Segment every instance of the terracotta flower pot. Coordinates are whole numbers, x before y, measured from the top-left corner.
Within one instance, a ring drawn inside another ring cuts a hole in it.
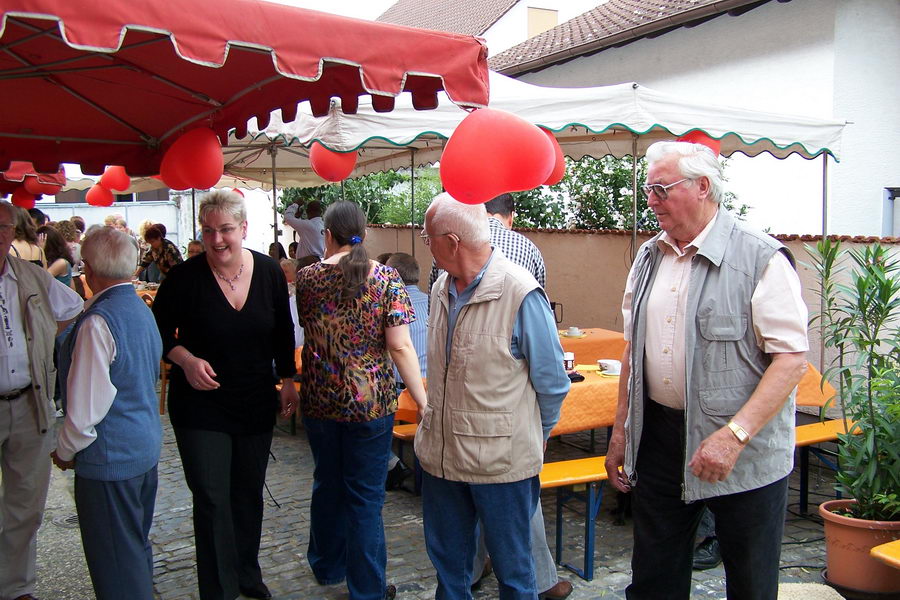
[[[819,505],[819,513],[824,520],[827,551],[827,582],[837,587],[844,588],[848,591],[888,594],[900,594],[900,570],[891,567],[870,556],[870,548],[900,538],[900,521],[874,521],[843,516],[832,512],[854,504],[856,500],[830,500]]]

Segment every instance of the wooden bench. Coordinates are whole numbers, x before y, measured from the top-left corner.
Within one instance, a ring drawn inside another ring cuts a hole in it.
[[[900,569],[900,538],[871,548],[870,555],[880,561],[895,568]]]
[[[556,488],[556,563],[572,571],[585,580],[591,580],[593,576],[595,529],[596,518],[602,501],[603,483],[607,478],[604,456],[545,463],[540,474],[541,489]],[[564,522],[562,512],[565,505],[572,498],[585,501],[584,530],[584,564],[582,569],[562,561]],[[577,485],[586,485],[583,493],[567,489]]]
[[[831,455],[822,450],[815,448],[814,445],[826,442],[834,442],[839,440],[838,435],[846,432],[843,419],[834,419],[821,422],[795,426],[795,447],[799,449],[800,461],[800,474],[799,509],[801,514],[806,514],[808,509],[808,485],[809,455],[811,451],[832,470],[837,470],[838,466]]]

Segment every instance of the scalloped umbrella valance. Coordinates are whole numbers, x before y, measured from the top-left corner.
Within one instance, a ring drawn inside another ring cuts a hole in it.
[[[66,175],[64,169],[60,168],[58,172],[54,173],[40,173],[36,172],[32,164],[24,161],[12,161],[6,171],[0,172],[0,194],[5,195],[14,192],[25,180],[29,176],[34,176],[38,183],[62,186],[66,186]]]
[[[5,100],[0,116],[0,170],[14,160],[30,160],[40,172],[57,172],[61,163],[78,163],[86,173],[99,174],[107,164],[123,165],[132,176],[157,174],[164,149],[183,132],[199,125],[213,128],[224,143],[231,128],[241,135],[252,116],[264,125],[271,111],[279,108],[289,118],[296,113],[298,103],[308,100],[311,114],[326,114],[333,97],[340,98],[344,112],[353,113],[363,95],[376,111],[392,111],[395,98],[407,91],[412,105],[426,110],[437,106],[438,95],[462,106],[480,107],[488,103],[487,49],[479,38],[369,22],[255,0],[78,0],[6,0],[0,14],[0,95]]]

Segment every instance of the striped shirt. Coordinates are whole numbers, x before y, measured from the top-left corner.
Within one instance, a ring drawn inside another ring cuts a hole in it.
[[[418,358],[421,376],[426,378],[427,354],[427,322],[429,307],[429,296],[423,292],[415,285],[407,285],[406,290],[410,299],[415,315],[415,320],[409,324],[410,336]],[[402,383],[402,379],[395,365],[394,369],[396,382]]]
[[[505,228],[497,218],[489,216],[488,221],[492,247],[499,248],[506,258],[528,270],[535,278],[542,288],[546,288],[546,273],[544,261],[541,252],[534,243],[522,234]],[[441,271],[433,263],[429,280],[429,291],[433,285]]]

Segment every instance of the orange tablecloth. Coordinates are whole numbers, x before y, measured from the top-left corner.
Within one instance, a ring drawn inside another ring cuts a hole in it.
[[[562,404],[559,421],[551,432],[552,436],[611,426],[614,424],[618,393],[619,377],[600,376],[596,371],[580,371],[585,377],[585,381],[573,383],[568,394]]]
[[[575,364],[596,364],[597,359],[621,359],[625,348],[623,333],[599,328],[582,329],[584,337],[568,337],[563,330],[560,334],[560,340],[564,351],[575,353]]]

